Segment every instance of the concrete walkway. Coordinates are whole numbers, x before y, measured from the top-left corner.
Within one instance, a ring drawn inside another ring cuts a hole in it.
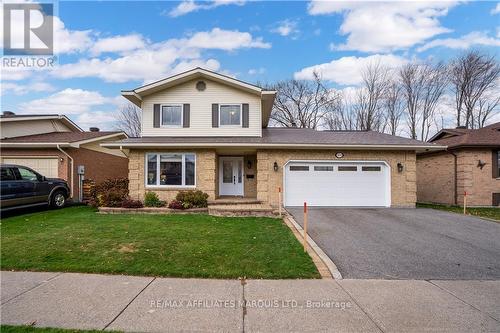
[[[500,281],[434,281],[400,280],[252,280],[245,281],[225,280],[159,278],[67,273],[1,272],[1,324],[32,324],[36,326],[144,332],[186,331],[265,332],[305,331],[372,332],[500,332]]]

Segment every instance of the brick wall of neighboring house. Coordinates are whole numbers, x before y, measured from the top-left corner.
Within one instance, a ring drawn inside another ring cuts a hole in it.
[[[423,155],[419,155],[417,159],[417,201],[427,203],[439,203],[451,205],[455,203],[455,186],[454,165],[455,163],[454,156],[446,152],[435,153]]]
[[[492,205],[492,193],[500,193],[500,179],[493,178],[492,173],[492,151],[488,149],[461,149],[453,151],[457,156],[457,203],[462,206],[464,192],[467,192],[467,204],[473,206],[488,206]],[[424,155],[418,157],[418,174],[417,178],[418,186],[418,201],[449,204],[455,203],[449,198],[455,194],[451,186],[445,186],[446,180],[454,176],[454,171],[453,164],[449,162],[448,158],[438,156],[445,156],[445,153],[441,153],[434,158]],[[486,163],[482,169],[478,165],[479,160]]]
[[[85,165],[85,177],[93,179],[98,183],[109,178],[126,178],[128,175],[128,160],[124,158],[108,154],[82,148],[62,148],[74,159],[73,199],[78,200],[78,184],[77,165]],[[1,152],[2,157],[42,157],[53,156],[59,158],[58,171],[58,177],[69,182],[70,174],[70,163],[68,157],[58,150],[49,148],[45,149],[20,149],[4,148]]]
[[[122,178],[128,178],[128,159],[126,158],[83,148],[65,148],[64,150],[74,159],[74,170],[73,175],[74,179],[73,184],[73,194],[74,198],[78,198],[78,187],[79,177],[77,171],[78,165],[85,165],[85,178],[94,180],[97,185],[107,179]]]
[[[344,157],[341,161],[352,160],[365,160],[384,161],[389,164],[391,171],[391,197],[392,207],[414,207],[416,200],[416,157],[415,152],[395,151],[343,151]],[[336,151],[315,150],[262,150],[257,152],[257,198],[263,201],[267,201],[274,206],[278,206],[278,197],[277,193],[278,187],[283,187],[283,167],[288,160],[336,160],[334,155]],[[397,162],[403,163],[404,171],[400,173],[397,170]],[[279,168],[277,172],[272,169],[275,161],[279,164]]]
[[[137,150],[131,150],[129,154],[129,194],[133,199],[140,200],[144,199],[145,192],[149,191],[153,191],[157,193],[160,199],[168,202],[174,199],[179,190],[184,188],[175,188],[145,187],[145,154],[151,151]],[[216,163],[217,159],[215,150],[206,149],[194,150],[184,150],[178,152],[194,152],[196,155],[196,188],[210,195],[208,200],[213,200],[216,195],[216,174],[217,170]],[[174,152],[177,150],[168,150],[168,152]]]

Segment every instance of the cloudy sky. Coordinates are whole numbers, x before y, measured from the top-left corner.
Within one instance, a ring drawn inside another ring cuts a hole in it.
[[[341,88],[355,87],[360,81],[359,69],[369,61],[378,60],[389,66],[398,66],[410,60],[446,60],[469,48],[478,48],[500,57],[500,3],[487,1],[349,2],[317,1],[270,1],[217,0],[200,2],[189,1],[173,2],[60,1],[54,24],[58,65],[50,71],[2,70],[1,105],[3,111],[8,110],[18,113],[53,113],[66,114],[83,127],[96,126],[106,129],[112,128],[116,111],[125,100],[120,95],[120,90],[129,89],[198,66],[222,72],[246,81],[270,83],[287,78],[309,79],[316,68],[333,87]]]

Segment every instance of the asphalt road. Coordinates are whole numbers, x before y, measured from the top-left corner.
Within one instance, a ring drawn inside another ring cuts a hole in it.
[[[308,220],[308,233],[330,258],[334,261],[344,278],[365,279],[420,279],[473,280],[489,280],[500,279],[500,224],[478,218],[429,209],[396,209],[310,208]],[[288,208],[298,222],[303,225],[303,208]]]

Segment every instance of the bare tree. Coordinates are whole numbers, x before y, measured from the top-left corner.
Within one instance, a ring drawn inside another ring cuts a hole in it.
[[[404,106],[402,98],[402,89],[400,85],[396,81],[392,80],[389,84],[387,90],[385,101],[385,105],[386,113],[387,121],[386,119],[387,124],[390,134],[397,135],[400,124],[401,119],[403,114]]]
[[[338,98],[336,91],[327,88],[323,83],[319,75],[314,73],[314,81],[304,81],[291,79],[279,82],[274,87],[277,92],[272,111],[271,118],[276,124],[286,127],[290,127],[311,128],[316,129],[321,123],[325,115],[331,108]]]
[[[417,139],[417,129],[419,120],[422,101],[422,93],[424,85],[424,79],[420,65],[415,63],[408,63],[401,68],[399,72],[399,78],[402,90],[404,103],[406,114],[406,119],[409,135],[413,139]]]
[[[464,125],[468,128],[477,128],[483,126],[489,116],[498,104],[497,100],[498,96],[498,87],[500,76],[500,66],[495,57],[480,53],[479,51],[468,51],[457,58],[450,64],[450,71],[452,87],[455,97],[457,126]]]
[[[141,137],[141,109],[136,106],[132,104],[125,104],[120,110],[116,118],[117,118],[116,124],[116,128],[123,131],[131,137]]]
[[[356,120],[352,109],[353,103],[349,96],[345,93],[339,92],[335,101],[330,107],[327,113],[325,114],[323,124],[324,127],[329,130],[354,130],[356,127]]]
[[[420,131],[421,130],[420,140],[427,141],[431,127],[436,123],[435,115],[441,98],[447,85],[448,81],[445,66],[441,63],[439,63],[434,65],[428,64],[422,66],[421,74],[423,83],[422,95]]]
[[[376,62],[368,65],[362,71],[362,87],[358,90],[354,108],[357,121],[357,128],[361,130],[381,130],[384,124],[383,103],[389,82],[388,79],[388,69],[380,64],[380,62]]]

